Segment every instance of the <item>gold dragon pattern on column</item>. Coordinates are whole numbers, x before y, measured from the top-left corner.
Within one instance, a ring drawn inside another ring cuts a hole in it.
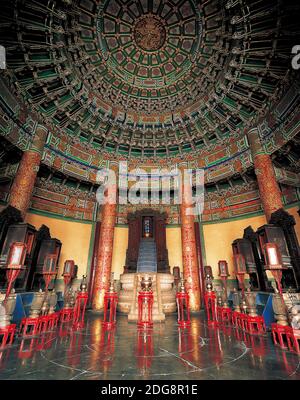
[[[46,128],[38,126],[32,143],[30,149],[24,152],[10,192],[9,204],[20,211],[24,219],[29,208],[35,182],[40,165],[47,133]]]
[[[186,283],[186,287],[189,297],[190,307],[191,311],[199,311],[201,307],[199,274],[197,255],[196,240],[194,224],[194,215],[188,215],[187,210],[192,206],[191,202],[186,198],[189,196],[184,196],[184,190],[183,190],[182,201],[180,208],[181,218],[181,228],[182,246],[183,268],[183,275]],[[182,189],[187,185],[182,184]],[[181,168],[182,178],[183,176],[183,171]]]
[[[283,207],[282,197],[280,189],[277,181],[272,162],[270,155],[265,152],[261,143],[259,136],[258,130],[254,127],[248,134],[250,145],[254,163],[255,172],[257,179],[259,190],[260,196],[262,203],[265,215],[268,222],[270,220],[272,213]]]

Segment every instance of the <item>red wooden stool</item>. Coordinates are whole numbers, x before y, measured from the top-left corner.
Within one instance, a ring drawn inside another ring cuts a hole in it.
[[[59,311],[54,313],[50,315],[51,319],[50,317],[51,323],[51,329],[53,329],[57,327],[58,325],[58,323],[60,315]]]
[[[232,335],[232,327],[231,325],[227,326],[229,325],[222,325],[220,328],[220,329],[225,336],[231,337]]]
[[[49,331],[51,328],[51,316],[49,315],[39,316],[39,332],[42,333]]]
[[[16,329],[16,324],[11,324],[7,326],[6,327],[0,328],[0,338],[2,335],[2,338],[0,342],[0,348],[2,348],[8,345],[12,345]]]
[[[218,321],[219,323],[223,323],[230,322],[231,320],[231,315],[232,313],[231,308],[227,307],[222,307],[218,306],[217,309],[217,315]]]
[[[237,326],[241,329],[246,332],[248,332],[248,315],[243,313],[240,313],[240,315],[237,322]]]
[[[23,318],[20,325],[20,334],[24,335],[23,336],[23,337],[34,336],[38,335],[40,333],[39,329],[40,325],[40,318]]]
[[[290,327],[286,327],[286,334],[288,346],[289,350],[298,353],[296,354],[300,354],[300,330],[294,329],[293,328],[289,326]]]
[[[273,340],[275,345],[279,345],[282,349],[287,349],[288,347],[286,343],[285,345],[285,340],[284,340],[285,338],[287,343],[287,326],[278,325],[277,323],[272,323],[271,326]]]
[[[238,341],[242,341],[243,339],[243,334],[241,330],[237,328],[236,328],[233,330],[234,336]]]
[[[71,322],[73,318],[73,313],[74,309],[72,308],[62,308],[60,312],[60,322],[62,323]]]
[[[264,320],[265,319],[261,316],[252,316],[248,315],[247,318],[247,328],[248,328],[247,332],[250,334],[255,334],[262,335],[266,333],[266,328]]]
[[[232,324],[234,327],[238,327],[239,325],[239,321],[241,314],[240,312],[234,311],[232,312],[232,316],[231,320]]]

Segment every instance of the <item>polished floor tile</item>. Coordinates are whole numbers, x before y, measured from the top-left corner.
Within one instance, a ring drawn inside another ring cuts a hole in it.
[[[109,331],[104,329],[101,323],[101,317],[87,313],[86,326],[82,331],[73,331],[69,325],[62,325],[55,331],[30,339],[17,338],[13,346],[0,352],[0,380],[18,379],[33,380],[39,379],[56,380],[98,380],[115,379],[119,380],[136,379],[200,380],[207,379],[241,380],[254,379],[262,380],[271,379],[300,379],[300,359],[297,355],[277,348],[273,345],[270,333],[265,337],[253,337],[229,327],[223,328],[212,328],[207,326],[203,312],[192,318],[191,328],[182,330],[177,327],[175,315],[168,317],[165,323],[155,324],[152,331],[139,331],[134,323],[127,323],[127,316],[119,315],[116,329]]]

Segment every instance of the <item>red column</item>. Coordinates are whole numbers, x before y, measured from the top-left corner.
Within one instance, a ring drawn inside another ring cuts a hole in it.
[[[188,196],[184,196],[184,190],[183,191],[182,200],[180,208],[181,216],[181,227],[182,245],[183,267],[183,274],[186,284],[186,289],[189,295],[190,307],[191,311],[199,311],[201,307],[199,276],[197,256],[196,241],[194,225],[194,215],[188,215],[187,210],[192,206],[191,202],[188,198]],[[183,179],[183,171],[181,168],[182,177]],[[184,188],[184,184],[181,185]]]
[[[23,217],[24,218],[29,207],[36,178],[40,165],[47,133],[44,127],[38,127],[36,131],[34,139],[30,149],[24,152],[16,175],[11,189],[9,203],[12,206],[20,210]]]
[[[109,287],[111,272],[113,249],[114,232],[117,209],[116,204],[107,203],[102,205],[102,213],[100,235],[98,250],[98,258],[94,277],[94,281],[92,299],[92,308],[97,311],[103,311],[104,305],[104,296]],[[116,190],[116,185],[113,185],[112,190]]]
[[[260,141],[258,130],[255,128],[249,131],[248,136],[250,144],[251,151],[254,163],[255,173],[256,175],[261,199],[266,218],[269,223],[272,213],[283,207],[281,191],[277,182],[272,162],[270,155],[266,154]]]

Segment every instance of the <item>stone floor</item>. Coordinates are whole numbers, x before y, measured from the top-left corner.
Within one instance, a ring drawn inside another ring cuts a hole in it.
[[[271,379],[285,380],[290,379],[300,379],[300,358],[295,354],[276,348],[272,343],[270,333],[264,338],[255,338],[229,327],[221,329],[208,328],[203,314],[193,316],[190,330],[179,330],[176,324],[176,315],[168,317],[165,323],[155,325],[152,332],[139,332],[135,324],[128,324],[126,316],[118,316],[118,323],[115,331],[110,332],[103,329],[100,317],[88,313],[85,329],[79,332],[73,332],[68,325],[62,326],[55,332],[51,332],[37,338],[23,340],[18,338],[12,347],[0,352],[0,380],[18,379],[33,380],[38,379],[59,380],[80,380],[84,379],[97,380],[113,379],[122,380],[135,379],[202,380],[223,379],[227,380],[236,379],[256,379],[260,380]]]

